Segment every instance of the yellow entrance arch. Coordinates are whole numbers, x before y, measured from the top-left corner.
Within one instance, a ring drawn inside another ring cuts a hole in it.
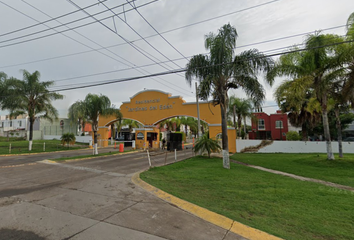
[[[120,110],[124,118],[135,120],[143,124],[145,129],[158,133],[159,131],[155,126],[162,120],[178,116],[188,116],[197,118],[197,106],[195,102],[188,103],[179,96],[172,96],[171,94],[157,90],[146,90],[136,93],[129,101],[125,102],[120,106]],[[207,102],[199,102],[200,115],[200,119],[208,123],[210,137],[216,137],[217,134],[221,133],[221,113],[219,105],[215,106]],[[99,138],[104,140],[108,139],[109,125],[118,120],[113,117],[99,117],[99,128],[98,133]],[[229,148],[229,152],[236,153],[236,132],[234,128],[228,129]],[[143,129],[137,129],[136,136],[139,132],[143,132],[146,140],[146,131]],[[159,146],[159,138],[154,142],[152,147]],[[139,147],[140,143],[146,143],[137,139],[136,146]],[[108,142],[104,141],[104,146],[108,146]]]

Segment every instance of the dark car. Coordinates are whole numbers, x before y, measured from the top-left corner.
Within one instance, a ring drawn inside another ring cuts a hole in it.
[[[350,142],[354,142],[354,137],[348,137],[343,140],[343,141]]]

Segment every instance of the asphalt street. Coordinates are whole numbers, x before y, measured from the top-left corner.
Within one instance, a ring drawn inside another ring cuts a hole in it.
[[[56,163],[44,160],[58,157],[90,154],[92,150],[77,150],[68,152],[37,154],[36,155],[0,157],[0,239],[130,239],[189,239],[193,240],[204,239],[226,240],[237,239],[244,239],[236,234],[207,222],[164,201],[132,183],[131,178],[134,173],[147,169],[149,164],[146,152],[137,152],[126,154],[75,161]],[[165,164],[165,159],[168,164],[176,162],[174,152],[165,153],[157,152],[151,152],[151,166],[157,166]],[[177,152],[177,161],[191,157],[193,154],[191,149]],[[116,151],[112,148],[100,149],[100,152]]]

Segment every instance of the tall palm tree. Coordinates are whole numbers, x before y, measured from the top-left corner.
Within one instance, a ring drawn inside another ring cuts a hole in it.
[[[235,109],[235,113],[237,117],[237,127],[239,131],[239,136],[241,136],[241,131],[242,121],[243,119],[244,128],[244,132],[246,135],[246,119],[247,117],[251,118],[252,116],[253,105],[250,99],[244,99],[238,98],[234,96],[231,96],[230,99],[229,110],[229,114],[233,114],[234,112],[234,107]]]
[[[62,95],[54,92],[50,92],[48,88],[55,84],[53,81],[40,82],[40,74],[37,70],[32,74],[26,70],[22,70],[23,76],[23,80],[19,80],[14,78],[11,78],[6,81],[6,87],[5,94],[7,97],[3,99],[1,108],[10,110],[12,116],[17,116],[23,114],[27,114],[29,119],[29,151],[32,151],[33,126],[36,118],[43,118],[51,121],[58,118],[58,112],[51,103],[54,100],[63,99]]]
[[[194,76],[201,83],[197,92],[199,97],[203,100],[207,100],[212,96],[214,105],[220,105],[221,110],[222,130],[223,168],[230,168],[229,157],[228,137],[227,132],[227,111],[229,103],[228,94],[229,89],[240,87],[244,89],[247,94],[259,104],[264,100],[265,96],[264,90],[262,86],[258,81],[257,76],[260,71],[267,71],[273,66],[273,61],[255,49],[242,52],[239,56],[235,56],[234,51],[236,44],[236,40],[238,35],[236,29],[228,23],[218,30],[218,34],[211,33],[206,35],[205,42],[206,49],[211,51],[209,55],[204,55],[200,54],[192,57],[187,65],[186,78],[187,82],[191,84]]]
[[[322,120],[324,129],[324,135],[326,142],[327,158],[334,161],[334,157],[331,144],[331,139],[328,121],[328,108],[329,92],[333,83],[337,78],[337,71],[342,71],[341,67],[343,63],[341,59],[342,57],[335,53],[335,49],[332,44],[342,42],[342,39],[336,35],[315,33],[317,34],[309,35],[305,41],[305,46],[307,50],[302,53],[299,58],[288,58],[287,61],[279,62],[276,68],[268,76],[269,80],[274,79],[275,76],[289,76],[294,79],[301,78],[311,78],[311,86],[314,91],[314,94],[321,105]]]
[[[85,114],[87,119],[92,125],[92,129],[94,133],[94,154],[96,155],[98,154],[97,143],[97,138],[98,124],[99,116],[118,116],[121,114],[119,110],[111,106],[111,102],[109,98],[108,97],[104,95],[88,94],[85,98],[83,102],[85,110]]]
[[[83,101],[78,100],[69,107],[68,112],[68,117],[70,121],[71,125],[72,124],[78,125],[79,129],[80,130],[84,131],[85,127],[87,121],[85,113],[85,106]]]

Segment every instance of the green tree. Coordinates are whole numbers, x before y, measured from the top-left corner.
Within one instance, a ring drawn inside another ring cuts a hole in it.
[[[85,113],[85,106],[83,101],[78,100],[69,107],[68,112],[68,117],[70,121],[71,124],[74,124],[79,127],[79,131],[84,131],[87,120],[86,117],[87,117]]]
[[[302,140],[307,142],[308,138],[308,134],[309,130],[316,126],[317,123],[320,122],[321,115],[319,109],[308,106],[310,101],[313,96],[313,92],[311,89],[311,79],[307,78],[297,78],[299,79],[287,80],[282,82],[276,89],[274,93],[275,98],[278,105],[283,113],[288,112],[288,116],[289,122],[293,125],[297,127],[301,127],[302,131]],[[280,61],[284,60],[281,56]]]
[[[311,82],[311,87],[316,98],[321,105],[322,120],[324,128],[324,135],[326,142],[327,158],[334,161],[334,157],[331,144],[331,139],[328,121],[328,103],[330,95],[329,92],[333,86],[333,82],[337,80],[338,75],[337,71],[340,71],[343,63],[343,57],[337,54],[336,51],[335,44],[342,42],[342,38],[336,35],[315,33],[317,34],[309,35],[305,41],[305,47],[307,50],[302,53],[299,58],[290,58],[284,62],[279,62],[275,69],[268,75],[268,79],[271,80],[276,76],[289,76],[293,79],[304,78],[309,78]]]
[[[243,88],[247,95],[251,97],[258,106],[265,99],[265,93],[263,87],[258,81],[257,77],[260,71],[268,71],[273,65],[273,61],[255,49],[242,52],[241,54],[235,56],[234,51],[236,44],[237,34],[236,29],[228,23],[219,29],[218,34],[210,33],[205,38],[205,48],[210,51],[210,55],[204,55],[200,54],[192,57],[186,67],[186,80],[191,84],[194,77],[201,83],[197,92],[198,96],[203,100],[207,100],[212,96],[214,105],[220,105],[221,112],[222,134],[223,164],[224,168],[230,168],[227,128],[227,112],[229,103],[228,94],[228,90],[234,88]]]
[[[94,133],[94,154],[96,155],[98,154],[97,143],[97,138],[98,124],[99,116],[118,116],[121,114],[119,110],[113,107],[115,106],[111,106],[111,102],[109,98],[107,96],[103,95],[92,94],[88,94],[85,98],[83,102],[85,110],[86,120],[92,124],[92,129]]]
[[[68,148],[71,143],[71,145],[75,144],[76,138],[74,134],[72,133],[66,133],[61,136],[61,141],[63,145],[67,144]]]
[[[36,71],[32,74],[25,70],[22,70],[23,76],[23,80],[19,80],[14,78],[11,78],[6,81],[4,94],[7,97],[2,100],[2,109],[6,109],[10,110],[10,116],[17,116],[23,114],[27,114],[29,119],[29,151],[32,151],[33,126],[36,118],[40,118],[47,119],[51,121],[58,118],[58,113],[51,102],[54,100],[63,99],[62,95],[54,92],[50,92],[48,88],[54,85],[54,81],[49,81],[43,82],[39,81],[40,77],[40,73]]]
[[[205,150],[208,154],[209,159],[211,156],[211,152],[218,152],[222,149],[221,148],[217,140],[210,138],[209,137],[209,132],[207,132],[201,136],[196,142],[194,149],[194,150],[197,154],[198,152],[203,153]]]
[[[242,136],[241,131],[242,121],[243,119],[244,132],[246,135],[246,118],[252,118],[253,105],[250,99],[244,99],[238,98],[234,96],[231,96],[229,102],[229,109],[228,114],[230,115],[234,115],[234,111],[236,116],[232,116],[234,117],[234,126],[235,124],[235,118],[237,115],[237,128],[239,131],[239,136]]]

